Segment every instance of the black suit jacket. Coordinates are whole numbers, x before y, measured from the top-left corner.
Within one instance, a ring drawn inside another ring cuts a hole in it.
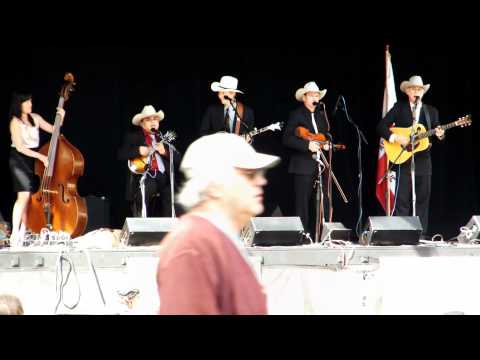
[[[223,131],[230,132],[228,125],[225,120],[224,107],[222,104],[216,104],[208,106],[208,107],[203,117],[199,132],[199,136],[209,135],[214,133]],[[249,107],[245,105],[244,107],[243,124],[240,124],[240,134],[244,134],[247,133],[253,129],[255,121],[254,116],[254,111]]]
[[[397,127],[408,127],[412,126],[413,117],[409,102],[408,101],[403,101],[397,102],[379,123],[377,126],[377,132],[379,136],[388,141],[391,134],[389,127],[393,124]],[[421,152],[415,153],[415,170],[418,175],[428,175],[432,173],[432,167],[431,162],[430,149]],[[432,129],[440,125],[439,120],[439,115],[438,110],[434,107],[423,103],[420,113],[419,123],[423,124],[427,130],[429,130],[426,119],[425,111],[429,111],[431,126]],[[401,166],[410,169],[410,160],[404,162]]]
[[[139,182],[141,178],[141,175],[134,174],[128,169],[127,160],[140,156],[139,149],[140,146],[147,146],[142,127],[138,127],[132,132],[126,134],[122,147],[118,150],[118,159],[125,161],[125,167],[128,173],[127,178],[126,198],[129,202],[134,198],[134,194],[139,190]],[[161,176],[165,176],[169,177],[169,169],[170,163],[168,147],[166,147],[167,152],[165,156],[161,156],[166,170]],[[180,164],[181,158],[180,153],[173,151],[173,157],[175,170],[177,170]]]
[[[300,138],[295,135],[295,131],[297,127],[305,127],[312,133],[316,133],[312,123],[311,113],[303,104],[302,106],[291,112],[289,116],[288,122],[283,135],[283,144],[291,150],[288,172],[291,173],[301,175],[310,175],[314,174],[317,168],[317,163],[312,157],[313,153],[308,149],[309,141]],[[328,128],[324,113],[319,107],[314,114],[317,127],[319,132],[325,134],[328,132]]]

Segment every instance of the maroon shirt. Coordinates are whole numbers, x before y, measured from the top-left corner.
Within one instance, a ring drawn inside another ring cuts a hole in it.
[[[206,219],[191,215],[184,215],[174,230],[163,241],[157,273],[157,282],[160,299],[160,314],[185,314],[232,315],[267,315],[266,296],[252,269],[230,238]]]

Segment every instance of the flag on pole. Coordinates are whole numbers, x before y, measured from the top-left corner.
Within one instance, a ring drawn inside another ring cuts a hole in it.
[[[388,216],[393,215],[396,181],[394,172],[390,172],[388,177],[385,176],[389,164],[383,145],[383,139],[380,139],[380,143],[378,156],[376,182],[376,196],[385,211]],[[389,47],[387,44],[385,52],[385,85],[383,102],[382,119],[397,101],[394,77],[390,54],[389,51]]]

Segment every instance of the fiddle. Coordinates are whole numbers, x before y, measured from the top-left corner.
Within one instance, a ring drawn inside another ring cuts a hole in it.
[[[346,146],[343,144],[332,144],[328,141],[326,136],[322,133],[314,134],[310,132],[307,128],[301,127],[297,127],[295,131],[295,135],[305,140],[310,141],[321,144],[322,145],[331,145],[334,150],[345,150]]]

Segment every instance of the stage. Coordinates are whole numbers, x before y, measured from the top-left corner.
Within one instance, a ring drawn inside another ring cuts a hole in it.
[[[248,249],[252,263],[267,291],[269,314],[440,314],[453,313],[480,314],[480,291],[476,275],[480,272],[480,246],[436,242],[414,246],[367,246],[355,245],[327,247],[314,244],[302,246],[278,247],[253,247]],[[21,299],[26,314],[154,314],[159,306],[155,277],[158,260],[159,246],[115,248],[109,249],[69,249],[50,247],[7,249],[0,250],[0,293],[16,294]],[[67,308],[75,303],[79,305],[72,309]],[[76,269],[69,273],[70,264]],[[129,295],[130,309],[126,300]]]

